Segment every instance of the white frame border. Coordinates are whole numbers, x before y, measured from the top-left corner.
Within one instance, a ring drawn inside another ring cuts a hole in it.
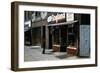
[[[41,6],[37,6],[31,5],[33,6],[27,5],[19,5],[18,8],[19,6],[18,10],[19,8],[18,12],[19,13],[18,17],[19,15],[18,19],[19,23],[18,21],[19,26],[18,29],[19,27],[18,33],[19,31],[18,37],[19,37],[18,41],[19,39],[18,46],[19,44],[18,49],[19,49],[18,53],[19,51],[18,55],[19,59],[18,60],[19,68],[28,68],[33,67],[31,68],[41,67],[45,67],[60,66],[67,66],[67,65],[69,66],[74,65],[78,65],[91,64],[95,64],[95,50],[96,52],[95,47],[96,46],[95,43],[96,43],[95,40],[95,21],[96,23],[95,18],[96,20],[95,15],[95,9],[75,8],[69,8],[65,7],[67,8],[61,7],[57,7]],[[24,62],[24,12],[25,10],[30,11],[41,11],[56,12],[68,12],[79,13],[90,14],[91,16],[91,23],[90,21],[91,25],[90,23],[91,27],[90,25],[91,31],[89,32],[93,32],[89,34],[91,34],[91,42],[93,42],[89,45],[91,45],[91,51],[90,49],[91,53],[91,58],[87,59],[67,60],[47,61],[43,62],[45,61],[41,61],[35,62],[37,61],[31,62]]]

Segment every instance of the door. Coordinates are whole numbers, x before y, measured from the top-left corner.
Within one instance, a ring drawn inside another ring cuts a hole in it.
[[[80,47],[79,56],[85,57],[89,57],[90,55],[90,25],[80,25]]]

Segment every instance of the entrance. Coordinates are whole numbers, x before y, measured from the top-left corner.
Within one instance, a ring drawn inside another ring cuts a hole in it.
[[[77,55],[77,53],[78,47],[77,47],[79,39],[78,41],[78,36],[79,38],[78,33],[80,32],[77,32],[79,28],[77,27],[80,25],[71,24],[65,25],[67,24],[63,25],[60,25],[47,27],[49,28],[49,48],[54,50],[52,51],[55,52],[69,52],[70,54]]]

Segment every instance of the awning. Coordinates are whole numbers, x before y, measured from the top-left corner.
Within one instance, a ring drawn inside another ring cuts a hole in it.
[[[60,23],[50,24],[45,26],[56,26],[67,25],[72,24],[78,22],[78,20],[74,20],[76,21],[69,21]]]

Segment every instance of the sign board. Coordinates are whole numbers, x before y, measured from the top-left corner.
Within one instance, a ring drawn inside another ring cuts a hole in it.
[[[66,21],[73,21],[74,19],[74,13],[66,13]]]

